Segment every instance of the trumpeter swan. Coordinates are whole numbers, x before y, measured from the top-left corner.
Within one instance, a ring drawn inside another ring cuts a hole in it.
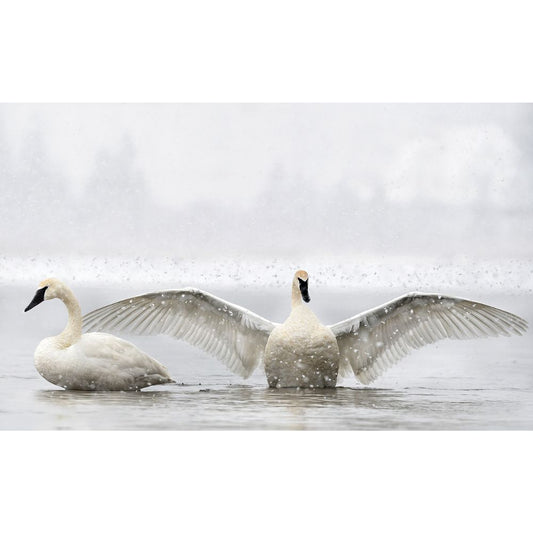
[[[81,390],[137,390],[153,385],[173,382],[165,367],[127,341],[105,333],[92,333],[82,334],[82,322],[80,306],[73,293],[65,284],[56,279],[50,278],[41,282],[35,296],[25,310],[25,313],[45,300],[59,298],[68,309],[68,323],[63,332],[55,337],[46,338],[40,342],[36,350],[34,359],[36,368],[43,378],[54,384],[66,389]]]
[[[515,334],[521,335],[527,328],[526,321],[515,315],[487,305],[463,299],[432,294],[410,293],[331,326],[323,326],[304,302],[309,302],[307,272],[300,270],[295,273],[292,284],[292,311],[284,324],[276,324],[249,311],[198,289],[190,288],[146,294],[114,303],[93,311],[84,317],[85,330],[118,330],[144,335],[167,334],[201,348],[217,357],[234,373],[248,378],[262,359],[269,385],[273,387],[335,387],[338,375],[347,376],[351,369],[360,383],[369,384],[410,351],[445,338],[463,339]]]

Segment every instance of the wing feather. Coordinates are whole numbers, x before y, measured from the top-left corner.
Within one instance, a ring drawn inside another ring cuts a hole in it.
[[[367,384],[373,381],[387,369],[413,350],[445,338],[458,339],[466,339],[515,334],[521,335],[527,330],[527,321],[506,311],[473,301],[433,294],[410,293],[378,307],[355,316],[330,327],[337,339],[341,356],[340,374],[345,376],[351,368],[355,375],[362,383]]]
[[[222,362],[232,371],[247,378],[257,366],[263,354],[270,332],[277,325],[244,308],[237,306],[198,289],[187,288],[146,294],[122,300],[92,311],[83,318],[84,331],[106,331],[127,332],[142,335],[151,335],[166,334],[194,345],[210,353]]]

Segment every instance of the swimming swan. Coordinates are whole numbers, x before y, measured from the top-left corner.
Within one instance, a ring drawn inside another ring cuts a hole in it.
[[[190,288],[146,294],[114,303],[93,311],[84,317],[84,327],[88,330],[116,330],[148,335],[167,334],[201,348],[222,361],[231,371],[247,378],[263,359],[268,384],[272,387],[335,387],[338,375],[349,376],[350,368],[361,383],[369,384],[410,351],[445,338],[462,339],[515,334],[521,335],[527,328],[526,321],[515,315],[477,302],[434,294],[410,293],[375,308],[333,325],[324,327],[305,303],[309,301],[307,272],[300,270],[295,273],[292,284],[292,312],[283,324],[274,323],[247,310],[198,289]]]
[[[45,300],[57,298],[63,301],[68,311],[68,323],[63,332],[55,337],[46,338],[40,342],[35,352],[34,362],[37,370],[46,380],[65,389],[82,390],[137,390],[153,385],[173,382],[165,367],[127,341],[108,334],[100,333],[82,334],[82,326],[81,309],[72,291],[61,281],[52,278],[42,281],[32,301],[26,308],[25,313]]]

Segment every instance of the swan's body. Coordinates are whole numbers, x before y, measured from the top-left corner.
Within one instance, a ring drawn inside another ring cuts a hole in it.
[[[324,326],[304,303],[309,301],[307,285],[309,277],[305,271],[297,271],[293,279],[292,290],[292,311],[284,324],[276,324],[240,307],[197,289],[185,289],[146,294],[111,304],[90,313],[83,319],[86,330],[116,330],[148,335],[167,334],[186,341],[211,353],[225,364],[233,372],[246,378],[251,374],[262,359],[268,383],[272,387],[335,387],[338,375],[345,376],[352,372],[362,384],[370,384],[389,367],[412,350],[445,338],[462,339],[515,334],[521,335],[527,328],[526,321],[515,315],[487,305],[462,299],[432,294],[411,293],[331,326]]]
[[[297,275],[293,283],[292,310],[287,320],[283,323],[274,327],[269,337],[265,348],[264,359],[265,372],[270,387],[306,387],[313,388],[336,387],[340,356],[336,340],[330,328],[322,325],[309,307],[305,306],[300,295],[298,277]],[[307,275],[304,282],[307,283]]]
[[[67,326],[60,335],[43,339],[37,347],[34,358],[35,367],[46,380],[65,389],[80,390],[137,390],[153,385],[173,382],[165,367],[127,341],[106,333],[93,333],[81,334],[81,313],[79,305],[71,290],[59,280],[49,279],[42,282],[38,291],[26,311],[37,305],[46,299],[59,298],[65,303],[69,316]]]

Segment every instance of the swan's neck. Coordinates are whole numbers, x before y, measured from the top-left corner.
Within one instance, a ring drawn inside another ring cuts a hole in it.
[[[291,299],[292,303],[292,308],[294,309],[296,307],[303,305],[303,302],[299,286],[299,283],[297,279],[294,279],[292,286],[292,295]]]
[[[63,302],[67,308],[68,314],[68,321],[66,326],[62,333],[56,336],[56,341],[61,348],[67,348],[78,341],[81,337],[82,331],[82,315],[80,306],[73,293],[68,288],[64,288],[61,295],[59,297]]]

